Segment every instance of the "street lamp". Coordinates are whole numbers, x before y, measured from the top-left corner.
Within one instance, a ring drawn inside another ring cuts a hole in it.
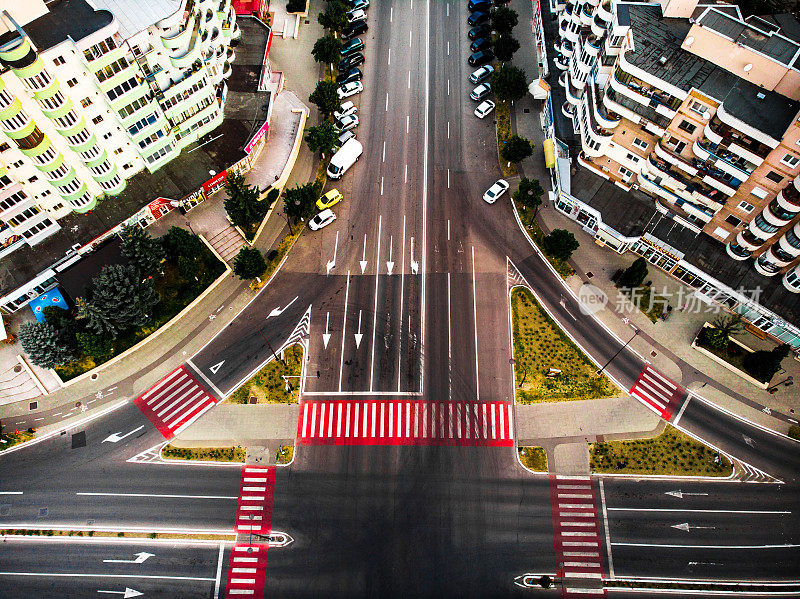
[[[640,331],[640,329],[631,325],[634,330],[634,334],[614,355],[598,370],[596,372],[597,375],[600,375],[606,368],[631,342],[637,336]]]

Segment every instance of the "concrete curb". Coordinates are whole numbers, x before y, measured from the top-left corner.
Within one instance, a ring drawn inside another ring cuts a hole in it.
[[[34,373],[20,353],[16,357],[19,363],[25,370],[34,382],[43,395],[49,395],[49,393],[43,385],[37,375]]]
[[[296,161],[303,138],[303,134],[305,130],[305,124],[309,114],[308,107],[301,109],[292,109],[291,112],[296,113],[300,113],[300,120],[297,133],[293,147],[286,164],[279,178],[272,186],[276,188],[283,188],[287,182]]]

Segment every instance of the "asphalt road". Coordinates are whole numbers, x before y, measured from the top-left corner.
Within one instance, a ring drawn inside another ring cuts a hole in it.
[[[356,133],[366,148],[361,160],[336,185],[344,194],[337,222],[320,232],[303,234],[276,278],[229,325],[190,360],[218,396],[226,395],[274,355],[293,333],[309,337],[306,397],[420,398],[427,400],[514,401],[506,280],[510,259],[554,317],[601,365],[611,360],[621,343],[587,316],[518,231],[507,197],[492,206],[481,201],[482,192],[498,177],[492,119],[476,120],[468,91],[466,6],[447,2],[375,2],[369,10],[364,90],[356,99],[361,123]],[[514,582],[522,573],[555,571],[550,484],[546,476],[532,476],[518,466],[513,448],[397,446],[311,446],[298,448],[294,465],[277,473],[272,528],[289,533],[296,542],[269,553],[265,597],[459,597],[530,596]],[[785,485],[746,485],[730,482],[686,483],[604,479],[603,495],[606,571],[617,575],[786,580],[800,572],[796,446],[692,399],[682,412],[678,424],[729,453],[790,483]],[[4,457],[0,463],[0,526],[97,526],[203,530],[232,529],[241,469],[131,463],[127,460],[157,445],[161,437],[134,406],[128,405],[79,430]],[[82,577],[0,576],[13,597],[35,596],[40,589],[66,596],[98,596],[99,584],[82,569],[107,551],[78,545],[58,545],[71,570],[47,547],[20,544],[10,551],[7,563],[20,571],[81,573]],[[213,550],[175,549],[174,557],[143,564],[164,575],[214,578],[219,557]],[[190,589],[176,580],[145,579],[136,582],[155,596],[212,597],[214,583],[204,579]],[[624,350],[608,364],[607,373],[629,389],[644,366],[642,358]],[[122,442],[103,442],[111,433],[131,433]],[[310,306],[310,329],[296,330]],[[127,579],[118,578],[113,589],[124,588]],[[699,493],[678,498],[666,492]]]

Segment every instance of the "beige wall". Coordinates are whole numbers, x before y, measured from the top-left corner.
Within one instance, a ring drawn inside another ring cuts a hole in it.
[[[698,4],[698,0],[659,0],[664,17],[681,17],[686,18],[690,17]]]
[[[48,13],[48,11],[43,0],[0,0],[0,15],[3,11],[7,11],[18,25],[22,26]],[[7,21],[4,15],[0,20],[0,34],[13,29],[13,24]]]

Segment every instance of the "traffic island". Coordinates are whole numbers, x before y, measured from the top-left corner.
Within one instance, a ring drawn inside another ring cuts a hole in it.
[[[597,375],[597,367],[564,333],[542,308],[528,289],[516,287],[511,294],[513,325],[513,341],[516,396],[517,402],[524,404],[542,402],[582,400],[613,397],[621,395],[609,379],[602,375]]]
[[[298,403],[300,388],[300,380],[303,358],[303,348],[299,345],[293,345],[279,352],[276,360],[275,357],[228,397],[227,402],[237,404],[282,403]]]
[[[520,463],[527,469],[533,472],[548,472],[548,465],[546,453],[543,447],[529,446],[527,447],[518,447],[518,452]]]
[[[496,107],[495,111],[497,120],[497,147],[499,163],[504,177],[514,177],[517,173],[517,168],[515,164],[505,161],[500,154],[501,149],[512,135],[510,120],[510,105],[508,101],[498,99],[496,102]]]
[[[519,225],[524,229],[530,239],[537,247],[562,279],[566,279],[576,273],[573,269],[568,262],[549,255],[544,247],[544,239],[546,235],[536,220],[536,212],[519,203],[512,198],[512,205],[517,216]]]
[[[177,447],[171,444],[166,444],[161,451],[161,457],[165,460],[181,461],[181,460],[209,462],[209,461],[245,463],[245,449],[239,446],[233,447]]]
[[[6,450],[16,445],[24,443],[33,439],[36,433],[27,430],[21,431],[17,430],[12,432],[0,434],[0,451]]]
[[[685,476],[722,477],[732,476],[734,466],[725,456],[690,437],[668,424],[662,433],[653,438],[621,441],[600,441],[590,444],[590,455],[591,471],[595,473],[616,474]]]

